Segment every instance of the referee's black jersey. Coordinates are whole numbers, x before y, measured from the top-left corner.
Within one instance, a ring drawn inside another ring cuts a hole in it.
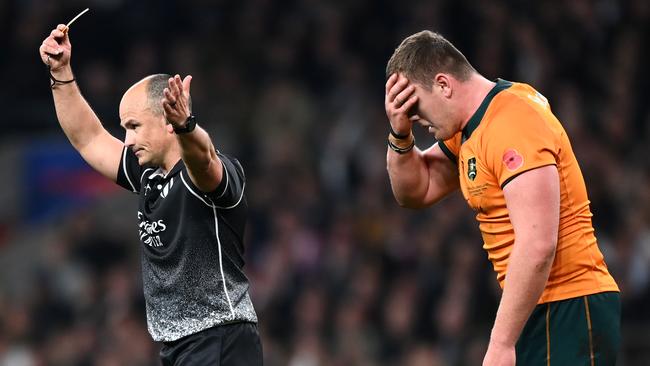
[[[192,183],[182,159],[165,176],[159,168],[141,167],[131,149],[124,148],[117,179],[119,185],[139,195],[138,222],[138,232],[142,249],[142,270],[148,329],[155,341],[172,341],[220,324],[243,321],[256,322],[257,318],[248,292],[249,284],[243,270],[243,237],[248,205],[244,196],[245,178],[241,164],[235,159],[219,153],[224,169],[222,181],[213,193],[203,193]]]

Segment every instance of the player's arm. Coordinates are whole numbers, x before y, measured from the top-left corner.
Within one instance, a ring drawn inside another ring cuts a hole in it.
[[[57,117],[62,129],[73,146],[93,168],[111,180],[116,181],[123,144],[104,129],[100,121],[81,94],[76,82],[63,84],[55,83],[52,87],[52,91]],[[71,51],[71,45],[65,25],[59,24],[43,42],[39,50],[41,58],[45,64],[50,66],[50,71],[55,79],[64,81],[72,80],[74,76],[70,65]]]
[[[558,236],[560,201],[559,177],[556,165],[548,165],[524,172],[512,179],[503,189],[510,218],[514,228],[515,238],[514,246],[509,258],[503,294],[497,313],[484,365],[501,364],[494,361],[509,354],[514,358],[514,348],[525,324],[537,303],[546,285],[551,267],[554,260]]]
[[[387,153],[387,168],[393,193],[398,203],[402,206],[412,208],[420,208],[434,204],[459,186],[456,166],[447,157],[443,152],[438,143],[423,152],[414,146],[409,152],[399,153],[389,147]],[[408,115],[409,110],[414,107],[417,102],[417,97],[414,93],[414,87],[408,83],[406,78],[393,74],[386,83],[385,106],[392,130],[399,135],[412,136],[412,121]]]
[[[191,179],[195,186],[204,192],[213,192],[219,185],[223,176],[223,165],[218,156],[207,132],[197,125],[194,130],[188,133],[176,134],[181,148],[181,156]],[[162,101],[165,117],[175,128],[183,127],[191,113],[189,103],[191,76],[186,76],[182,81],[178,74],[168,80],[169,85],[164,91],[164,97]]]
[[[451,192],[458,188],[459,184],[457,169],[453,162],[444,154],[438,143],[423,151],[415,147],[409,152],[405,154],[399,154],[388,147],[387,158],[387,167],[393,193],[398,203],[402,206],[412,208],[421,208],[434,204]]]

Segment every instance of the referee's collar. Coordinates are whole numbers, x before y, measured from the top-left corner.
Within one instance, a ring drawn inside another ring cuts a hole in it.
[[[169,176],[173,176],[181,170],[183,166],[183,161],[184,160],[180,159],[178,161],[173,167],[167,174],[165,174],[162,168],[158,167],[154,172],[149,175],[148,179],[152,179],[158,176],[165,178]]]
[[[499,78],[495,80],[495,85],[488,93],[478,108],[472,116],[462,131],[462,142],[463,142],[470,138],[470,137],[473,132],[478,126],[483,118],[488,107],[493,98],[500,92],[512,86],[512,82],[505,80]]]

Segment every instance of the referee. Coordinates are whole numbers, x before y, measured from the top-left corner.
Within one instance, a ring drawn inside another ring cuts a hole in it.
[[[121,186],[139,195],[138,230],[142,251],[142,270],[148,329],[154,340],[162,343],[160,354],[163,365],[262,365],[262,349],[257,326],[257,318],[248,292],[249,284],[243,270],[243,235],[247,213],[244,172],[238,161],[216,151],[206,131],[197,125],[197,120],[191,113],[190,76],[151,75],[133,85],[123,96],[119,110],[122,127],[127,131],[124,143],[108,133],[81,94],[70,66],[71,44],[65,25],[58,25],[43,42],[40,48],[40,56],[50,71],[51,85],[58,121],[73,146],[94,169]]]

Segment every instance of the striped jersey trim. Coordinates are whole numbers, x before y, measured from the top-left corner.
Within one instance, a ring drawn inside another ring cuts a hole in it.
[[[593,342],[592,325],[590,313],[589,304],[587,296],[583,296],[584,301],[585,305],[585,309],[588,331],[589,346],[590,356],[590,365],[593,366],[595,365],[595,360]]]
[[[125,147],[123,150],[122,163],[123,171],[127,180],[131,187],[133,192],[136,193],[137,193],[137,191],[130,177],[129,176],[126,163],[126,157],[127,149],[129,149]]]

